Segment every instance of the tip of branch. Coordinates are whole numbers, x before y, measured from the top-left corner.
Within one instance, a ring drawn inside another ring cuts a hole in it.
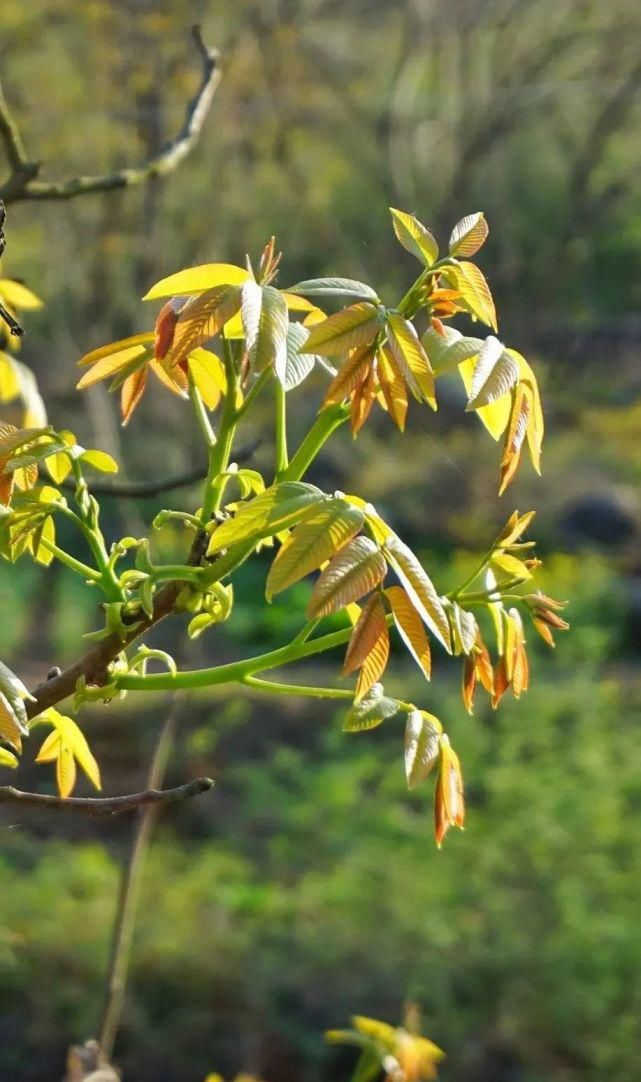
[[[214,47],[208,47],[203,40],[202,29],[199,24],[194,24],[191,29],[192,37],[199,51],[206,60],[210,62],[213,68],[219,62],[220,58],[220,53],[218,49]]]

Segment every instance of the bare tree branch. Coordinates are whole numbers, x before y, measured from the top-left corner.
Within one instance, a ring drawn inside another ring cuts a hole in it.
[[[208,791],[216,784],[209,778],[198,778],[178,787],[166,790],[148,789],[139,793],[107,798],[62,797],[21,791],[11,786],[0,787],[0,804],[18,804],[24,806],[44,807],[49,810],[81,812],[90,816],[116,815],[151,805],[165,805],[180,802]]]
[[[0,196],[7,204],[27,200],[61,200],[95,192],[103,192],[141,184],[153,176],[163,176],[173,171],[191,151],[199,137],[220,79],[218,50],[205,46],[199,26],[192,28],[192,35],[202,63],[202,79],[196,94],[188,104],[183,125],[175,138],[156,155],[140,166],[121,169],[109,174],[78,176],[62,181],[40,181],[36,179],[42,163],[28,161],[18,128],[0,88],[0,135],[12,172],[0,189]]]

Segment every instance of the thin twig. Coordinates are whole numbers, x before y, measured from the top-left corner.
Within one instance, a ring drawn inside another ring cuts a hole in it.
[[[210,790],[215,782],[209,778],[199,778],[173,789],[163,790],[151,788],[139,793],[107,798],[97,798],[63,797],[21,791],[11,786],[0,787],[0,804],[15,804],[44,807],[50,810],[82,812],[90,816],[115,815],[152,805],[157,806],[180,802]]]
[[[63,200],[90,193],[108,191],[141,184],[151,177],[166,175],[174,170],[190,152],[198,140],[220,79],[218,51],[204,45],[199,26],[194,26],[191,32],[202,63],[202,76],[199,88],[187,107],[184,122],[178,134],[161,151],[139,166],[120,169],[110,174],[78,176],[61,181],[40,181],[36,179],[41,163],[28,161],[18,128],[5,99],[0,89],[0,136],[12,171],[0,190],[0,196],[7,204],[27,200]]]
[[[165,480],[155,481],[89,482],[88,486],[90,493],[96,496],[124,499],[141,499],[152,498],[170,491],[187,486],[203,480],[207,473],[207,466],[204,464],[194,469]],[[256,440],[250,444],[240,449],[234,455],[234,461],[239,464],[250,460],[258,447],[260,441]],[[62,487],[71,491],[75,490],[76,485],[74,480],[69,480],[62,483]]]

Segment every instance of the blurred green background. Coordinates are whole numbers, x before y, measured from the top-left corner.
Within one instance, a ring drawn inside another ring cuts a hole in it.
[[[81,397],[73,391],[76,358],[96,345],[149,327],[154,313],[137,300],[151,283],[183,265],[255,254],[273,231],[285,252],[281,285],[322,272],[364,278],[393,298],[414,269],[389,228],[388,204],[414,211],[443,236],[462,214],[484,208],[492,231],[480,260],[497,298],[501,338],[531,359],[541,380],[548,427],[542,480],[525,466],[503,500],[496,498],[499,453],[452,383],[437,414],[415,410],[403,440],[379,413],[355,444],[341,433],[313,479],[372,499],[420,554],[444,590],[513,509],[536,508],[545,590],[570,601],[571,631],[552,654],[533,644],[533,687],[521,702],[466,717],[458,696],[458,669],[436,658],[434,686],[423,689],[398,657],[389,685],[441,716],[464,763],[469,806],[468,828],[434,850],[429,787],[409,795],[404,787],[400,722],[362,735],[342,735],[340,715],[325,705],[214,695],[193,696],[183,705],[170,782],[209,773],[218,779],[214,793],[163,817],[147,868],[125,1019],[115,1056],[126,1078],[142,1082],[200,1082],[208,1070],[253,1070],[273,1082],[316,1082],[345,1077],[352,1056],[323,1047],[321,1033],[356,1012],[397,1021],[408,998],[422,1004],[426,1032],[448,1052],[441,1076],[448,1082],[630,1082],[641,1058],[640,906],[641,790],[640,568],[641,380],[640,8],[630,0],[605,5],[585,0],[220,0],[4,1],[1,20],[3,82],[32,154],[50,177],[105,170],[144,158],[175,133],[197,78],[188,29],[195,20],[223,55],[224,77],[198,148],[171,179],[135,191],[11,208],[4,272],[23,278],[47,303],[29,318],[23,357],[36,371],[53,423],[117,455],[128,479],[158,478],[201,461],[198,438],[185,405],[153,387],[124,437],[114,404],[100,387]],[[96,1032],[119,877],[133,825],[4,811],[0,823],[0,1078],[32,1082],[61,1076],[67,1044]],[[0,656],[32,684],[76,655],[81,634],[96,626],[97,614],[64,570],[42,570],[0,567]],[[108,793],[140,789],[168,700],[158,697],[83,711],[80,719],[102,765]],[[264,566],[245,574],[234,619],[186,649],[176,625],[158,628],[154,641],[199,666],[279,643],[296,624],[296,591],[266,611],[261,604]],[[104,511],[108,534],[140,533],[166,501],[109,502]],[[309,383],[299,393],[295,430],[316,410],[322,386]],[[30,765],[29,748],[18,781],[24,788],[51,786],[47,768]],[[267,425],[254,462],[267,466],[271,450]],[[192,509],[198,493],[182,490],[171,504]],[[181,535],[165,532],[166,551],[180,551]],[[300,676],[320,683],[325,673],[307,667]]]

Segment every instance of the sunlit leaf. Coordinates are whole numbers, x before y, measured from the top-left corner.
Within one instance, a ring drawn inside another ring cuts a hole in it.
[[[363,607],[348,644],[343,670],[345,674],[361,669],[355,695],[355,701],[360,701],[380,678],[384,672],[388,662],[390,645],[388,629],[384,609],[379,596],[374,594]]]
[[[369,343],[359,348],[354,349],[345,361],[332,381],[327,391],[324,401],[325,406],[339,404],[355,390],[366,376],[374,361],[374,347]]]
[[[19,281],[9,278],[4,278],[0,280],[0,295],[10,307],[16,309],[33,310],[41,308],[44,302],[34,293]]]
[[[290,323],[287,332],[285,378],[284,382],[285,390],[289,391],[301,384],[313,370],[317,359],[316,355],[312,353],[300,352],[309,337],[309,329],[300,323]]]
[[[93,350],[86,354],[77,362],[79,366],[85,367],[108,358],[116,358],[121,354],[142,346],[148,347],[152,345],[154,340],[154,331],[135,334],[121,340],[104,345]],[[129,357],[133,356],[130,352]]]
[[[317,505],[326,498],[320,490],[314,486],[301,482],[284,482],[273,486],[253,499],[241,505],[235,516],[217,526],[212,533],[208,549],[208,555],[212,555],[233,544],[243,541],[253,541],[257,542],[263,538],[275,535],[297,524]]]
[[[412,215],[390,207],[395,234],[402,246],[428,267],[432,265],[438,257],[438,246],[435,239],[430,231]]]
[[[512,396],[512,405],[508,424],[505,435],[504,448],[501,464],[501,481],[498,495],[502,495],[514,477],[519,464],[522,447],[527,434],[530,412],[530,399],[525,386],[520,383],[514,388]]]
[[[225,324],[240,308],[241,303],[242,287],[221,285],[190,298],[181,310],[176,323],[171,350],[171,357],[174,362],[186,359],[193,350],[218,334]]]
[[[481,270],[473,263],[462,261],[457,266],[444,268],[443,274],[461,294],[461,302],[472,315],[495,330],[497,329],[496,312],[493,299],[487,282]]]
[[[504,348],[503,344],[495,337],[489,335],[482,347],[475,367],[470,390],[470,398],[466,407],[467,412],[488,405],[507,394],[519,379],[519,366]]]
[[[368,694],[359,702],[353,704],[348,713],[343,724],[343,731],[356,732],[375,728],[385,720],[395,715],[400,708],[400,704],[392,698],[385,696],[381,684],[373,686]]]
[[[357,534],[364,522],[364,513],[352,506],[344,499],[336,497],[328,500],[294,530],[280,549],[272,565],[267,580],[266,595],[268,602],[274,596],[318,568]]]
[[[0,766],[7,767],[11,769],[17,768],[19,764],[19,761],[15,755],[6,748],[0,747]]]
[[[377,354],[377,371],[384,400],[390,416],[400,431],[404,431],[408,405],[408,399],[407,388],[399,367],[391,350],[387,347],[383,347]]]
[[[484,243],[489,233],[488,225],[482,212],[477,212],[466,216],[457,223],[452,231],[449,242],[449,251],[451,255],[460,258],[470,257],[478,251]]]
[[[80,457],[82,462],[103,473],[117,473],[119,468],[115,459],[109,454],[100,450],[91,449],[83,452]]]
[[[286,302],[278,290],[271,286],[259,286],[249,279],[242,288],[241,312],[245,331],[245,339],[251,362],[255,371],[260,372],[271,366],[282,385],[284,384],[286,371],[288,318]]]
[[[437,762],[440,754],[440,736],[442,727],[438,719],[433,715],[421,710],[413,709],[408,713],[405,730],[404,745],[405,771],[408,788],[413,788],[426,778]]]
[[[248,272],[245,268],[223,263],[216,263],[187,268],[159,281],[148,291],[142,300],[152,300],[181,295],[192,295],[201,294],[216,287],[238,285],[242,284],[249,276]]]
[[[431,650],[422,620],[404,589],[398,586],[392,586],[387,588],[385,592],[391,607],[395,625],[407,648],[426,678],[430,680],[431,670]]]
[[[398,313],[389,312],[387,316],[388,343],[395,360],[413,395],[420,401],[426,401],[436,410],[436,404],[433,374],[429,360],[413,325]]]
[[[96,789],[101,790],[101,783],[99,767],[80,728],[72,719],[61,714],[53,708],[49,708],[39,716],[38,722],[50,723],[54,729],[45,740],[35,762],[45,762],[56,761],[56,773],[58,789],[61,796],[68,797],[75,786],[77,762]]]
[[[121,409],[122,425],[125,426],[128,422],[141,399],[145,389],[147,378],[147,369],[143,367],[137,370],[126,378],[122,386],[121,399]]]
[[[304,352],[312,352],[327,356],[341,356],[358,347],[367,344],[374,339],[384,320],[384,310],[368,302],[359,302],[336,313],[311,328],[310,334],[304,346]]]
[[[394,534],[385,541],[385,554],[390,564],[400,579],[414,607],[424,621],[449,652],[451,648],[449,622],[442,602],[429,577],[412,551]]]
[[[386,570],[385,560],[378,546],[368,537],[356,537],[345,546],[331,561],[319,577],[314,587],[308,607],[308,613],[311,618],[327,615],[341,610],[345,605],[358,600],[381,582],[385,576]]]
[[[288,288],[287,294],[301,294],[305,296],[322,296],[355,297],[377,302],[379,298],[374,290],[364,283],[350,279],[335,277],[325,277],[302,281]]]

